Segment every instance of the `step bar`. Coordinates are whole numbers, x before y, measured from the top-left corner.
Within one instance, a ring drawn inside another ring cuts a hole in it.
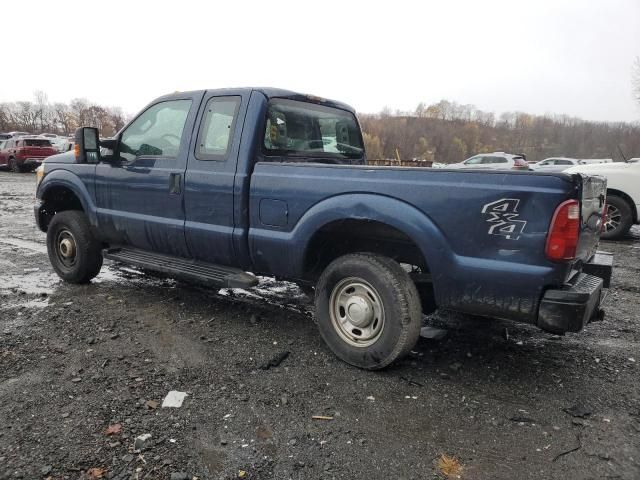
[[[125,247],[103,249],[103,257],[108,259],[154,271],[160,272],[171,276],[219,288],[250,288],[258,285],[258,278],[251,274],[235,268],[208,263]]]

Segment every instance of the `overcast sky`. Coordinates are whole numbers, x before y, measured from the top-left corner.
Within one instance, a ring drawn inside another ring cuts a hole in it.
[[[0,101],[32,99],[34,90],[44,90],[52,101],[68,101],[77,96],[134,113],[155,97],[177,90],[239,86],[270,86],[286,88],[344,101],[362,112],[375,112],[386,106],[412,111],[419,102],[432,103],[444,98],[494,112],[519,110],[531,113],[562,113],[593,120],[628,121],[640,120],[640,110],[632,98],[631,75],[634,58],[640,55],[640,0],[426,1],[267,1],[89,1],[7,1],[2,8],[3,65],[0,80]]]

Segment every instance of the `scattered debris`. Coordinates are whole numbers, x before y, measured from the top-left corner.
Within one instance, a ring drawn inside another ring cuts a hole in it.
[[[170,480],[190,480],[189,475],[185,472],[172,472],[170,476]]]
[[[148,434],[143,434],[136,437],[134,443],[134,451],[141,451],[148,447],[151,443],[150,440],[152,436],[153,435],[146,433]]]
[[[103,478],[105,474],[105,470],[101,468],[95,467],[94,468],[90,468],[87,472],[88,477],[90,480],[99,479]]]
[[[422,387],[424,385],[414,380],[404,377],[400,377],[400,379],[404,381],[413,386]]]
[[[311,417],[314,420],[332,420],[335,418],[331,416],[315,415]]]
[[[555,462],[561,457],[576,451],[582,448],[581,440],[579,435],[577,435],[576,438],[578,445],[575,447],[566,451],[560,453],[554,457],[552,461]]]
[[[453,371],[458,372],[462,367],[462,363],[458,362],[455,362],[448,366]]]
[[[267,362],[258,367],[263,370],[267,370],[273,367],[277,367],[289,356],[290,352],[288,351],[282,351],[276,355]]]
[[[120,434],[122,431],[122,425],[118,423],[118,424],[109,425],[105,431],[106,436],[107,435],[113,435]]]
[[[462,470],[462,465],[456,457],[452,457],[442,454],[438,461],[438,467],[442,474],[449,478],[459,478]]]
[[[586,418],[591,415],[591,411],[583,405],[575,405],[568,408],[564,408],[563,411],[568,414],[576,418]]]
[[[367,400],[371,401],[375,401],[375,397],[373,396],[367,396],[366,399]]]
[[[421,328],[420,332],[420,336],[424,338],[429,339],[439,340],[443,338],[448,334],[447,330],[437,328],[429,326],[426,326]]]
[[[159,404],[157,401],[153,400],[147,400],[145,403],[145,407],[146,407],[153,410],[157,409]]]
[[[179,408],[182,406],[183,402],[187,395],[187,392],[174,391],[170,391],[166,396],[163,401],[161,407],[164,408]]]
[[[247,474],[246,471],[243,470],[239,470],[238,475],[239,478],[245,478]]]
[[[528,417],[516,415],[508,419],[511,421],[519,423],[523,423],[536,424],[535,420]]]
[[[51,465],[47,465],[41,468],[41,473],[43,476],[47,476],[52,471],[53,467]]]

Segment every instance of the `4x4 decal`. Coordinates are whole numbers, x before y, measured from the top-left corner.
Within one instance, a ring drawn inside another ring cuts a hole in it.
[[[486,222],[490,224],[488,232],[491,235],[499,235],[511,240],[518,240],[525,227],[527,222],[523,220],[518,220],[519,215],[517,211],[520,200],[518,199],[504,198],[484,205],[482,209],[482,213],[487,216]]]

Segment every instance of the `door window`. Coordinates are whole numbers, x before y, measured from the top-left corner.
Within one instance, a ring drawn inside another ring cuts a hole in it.
[[[464,162],[466,166],[467,165],[477,165],[482,163],[482,161],[483,157],[479,156],[475,156],[477,157],[472,157],[472,158]]]
[[[237,96],[231,97],[213,97],[208,102],[201,123],[196,152],[196,157],[200,160],[225,160],[228,154],[235,127],[236,119],[241,97]]]
[[[484,158],[483,156],[482,164],[490,164],[503,163],[507,163],[507,159],[503,157],[491,156],[485,156]]]
[[[139,157],[147,157],[151,156],[173,158],[177,157],[181,143],[184,127],[191,105],[191,100],[173,100],[159,103],[150,107],[128,126],[122,135],[119,146],[120,156],[129,162]]]

